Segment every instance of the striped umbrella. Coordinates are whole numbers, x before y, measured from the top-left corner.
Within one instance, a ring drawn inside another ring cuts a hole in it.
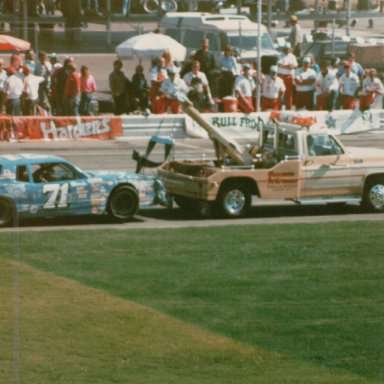
[[[25,51],[29,49],[30,49],[31,44],[28,42],[24,40],[8,35],[0,35],[0,51]]]

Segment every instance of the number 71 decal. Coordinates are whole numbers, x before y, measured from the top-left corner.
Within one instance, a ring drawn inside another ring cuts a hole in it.
[[[48,199],[44,205],[44,209],[64,208],[68,206],[68,192],[69,186],[67,182],[63,184],[44,184],[43,189],[43,193],[48,195]]]

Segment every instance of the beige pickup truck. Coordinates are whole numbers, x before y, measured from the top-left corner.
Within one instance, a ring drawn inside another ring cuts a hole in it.
[[[329,131],[317,125],[308,126],[272,121],[263,127],[260,134],[260,142],[257,147],[249,148],[241,146],[207,121],[191,106],[185,103],[184,110],[207,131],[214,144],[217,158],[212,161],[167,161],[158,168],[158,174],[163,180],[166,192],[172,196],[177,204],[184,210],[207,216],[214,212],[225,217],[240,217],[246,215],[251,205],[252,196],[257,196],[262,199],[279,199],[290,200],[300,204],[361,202],[364,207],[371,211],[384,211],[384,150],[371,148],[344,147],[340,141]]]

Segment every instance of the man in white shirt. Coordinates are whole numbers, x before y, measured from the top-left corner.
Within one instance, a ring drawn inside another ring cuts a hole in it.
[[[192,62],[192,70],[184,75],[183,79],[189,88],[188,96],[198,110],[202,111],[207,103],[210,105],[214,104],[212,97],[210,87],[206,75],[200,71],[200,62],[196,60]]]
[[[320,67],[321,71],[316,80],[315,85],[316,90],[317,94],[316,109],[319,110],[326,110],[330,112],[335,109],[336,97],[337,99],[339,84],[335,72],[329,69],[329,63],[326,61],[322,62]]]
[[[24,98],[23,105],[23,116],[31,116],[36,115],[36,106],[39,94],[39,85],[45,80],[44,77],[31,74],[31,68],[26,65],[23,66],[24,82],[24,89],[23,94]]]
[[[236,79],[235,84],[235,92],[237,96],[239,109],[246,113],[250,113],[255,111],[254,106],[253,99],[254,92],[256,88],[256,84],[250,72],[251,67],[250,64],[244,64],[242,68],[243,68],[243,74],[239,75]]]
[[[294,82],[296,89],[295,102],[296,110],[304,108],[308,110],[314,110],[314,93],[316,77],[317,77],[316,72],[310,68],[312,60],[308,55],[303,58],[303,66],[295,71]]]
[[[5,82],[3,91],[6,98],[6,113],[13,116],[21,116],[21,96],[23,92],[24,87],[23,82],[17,74],[16,69],[11,65],[8,69],[8,77]]]
[[[281,100],[284,96],[286,90],[285,85],[282,79],[277,76],[278,70],[278,66],[271,66],[270,71],[270,75],[265,76],[262,80],[262,88],[261,107],[262,111],[271,110],[279,110],[281,105]]]
[[[50,61],[48,60],[48,56],[46,52],[40,51],[38,55],[38,60],[35,65],[34,75],[43,77],[44,81],[40,83],[38,94],[38,102],[40,106],[47,110],[51,109],[50,108],[49,98],[49,94],[51,78],[52,65]]]
[[[278,76],[283,79],[286,88],[285,99],[285,106],[287,110],[291,110],[293,103],[293,79],[294,73],[297,67],[298,67],[298,63],[295,55],[291,51],[291,45],[288,41],[284,47],[284,51],[283,56],[279,59],[277,63],[278,67]]]
[[[177,114],[181,112],[181,105],[179,101],[175,98],[175,94],[180,92],[186,94],[190,91],[184,80],[179,77],[178,73],[178,69],[175,67],[171,67],[168,71],[168,77],[162,83],[159,90],[160,98],[159,102],[160,104],[160,112],[162,113],[166,112],[168,107],[169,107],[172,113]]]
[[[382,81],[377,77],[377,73],[376,69],[368,69],[368,75],[364,79],[362,83],[362,87],[359,99],[360,103],[359,107],[361,111],[364,111],[371,108],[378,108],[380,109],[384,107],[382,101],[384,93],[384,87]]]
[[[351,63],[347,60],[344,64],[344,74],[340,77],[339,82],[340,104],[343,109],[355,109],[356,105],[356,95],[360,86],[360,81],[357,75],[351,71]]]

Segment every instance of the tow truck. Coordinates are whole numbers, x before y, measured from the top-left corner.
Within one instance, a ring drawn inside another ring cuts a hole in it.
[[[345,147],[330,131],[311,120],[284,122],[273,119],[260,129],[259,144],[248,147],[242,145],[206,120],[193,106],[188,99],[182,99],[183,110],[207,132],[215,147],[215,158],[211,160],[167,160],[158,167],[158,176],[162,179],[167,194],[172,197],[178,206],[187,212],[203,216],[218,215],[230,218],[246,216],[251,206],[253,196],[263,199],[275,199],[290,200],[300,204],[335,203],[360,203],[369,211],[384,212],[384,150],[375,148]]]

